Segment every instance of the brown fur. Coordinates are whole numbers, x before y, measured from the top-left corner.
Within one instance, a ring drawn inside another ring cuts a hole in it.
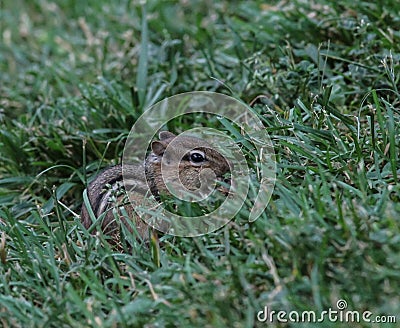
[[[170,194],[164,182],[167,179],[176,180],[178,176],[183,185],[190,190],[197,189],[200,185],[199,172],[205,168],[211,169],[219,179],[229,170],[229,165],[223,156],[214,150],[204,140],[187,136],[176,139],[168,150],[167,167],[161,177],[161,163],[166,149],[176,136],[169,132],[165,131],[160,133],[160,140],[152,142],[152,150],[143,165],[124,165],[125,184],[135,192],[144,195],[146,190],[146,178],[152,194],[156,197],[161,193]],[[131,231],[130,225],[125,222],[125,218],[119,208],[123,207],[131,220],[134,220],[134,225],[140,237],[145,240],[149,239],[150,230],[148,225],[136,215],[131,204],[123,194],[123,177],[121,164],[107,168],[102,172],[87,186],[87,196],[96,219],[105,213],[101,225],[101,229],[106,235],[110,235],[114,241],[118,242],[119,236],[119,226],[115,216],[119,217]],[[200,165],[192,162],[185,153],[185,149],[194,149],[205,155],[206,161]],[[85,228],[89,228],[93,223],[85,204],[83,204],[81,212],[81,220]],[[174,164],[179,166],[179,175],[174,168]],[[172,165],[170,169],[168,164]]]

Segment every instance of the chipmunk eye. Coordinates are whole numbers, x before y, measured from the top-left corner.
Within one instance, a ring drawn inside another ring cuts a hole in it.
[[[198,164],[203,162],[205,161],[205,157],[204,153],[203,153],[199,151],[194,151],[190,153],[190,160],[194,163]]]

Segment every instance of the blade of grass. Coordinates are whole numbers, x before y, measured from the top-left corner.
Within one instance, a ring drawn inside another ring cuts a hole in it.
[[[392,104],[388,103],[386,100],[382,100],[385,104],[388,116],[387,126],[389,141],[389,158],[394,179],[394,180],[397,184],[398,179],[397,176],[397,162],[396,143],[395,128],[394,117],[393,113]]]
[[[142,9],[141,37],[140,52],[138,64],[138,68],[136,81],[136,85],[139,101],[140,106],[142,111],[144,109],[145,103],[148,69],[148,42],[149,44],[148,34],[147,15],[146,4],[143,4]]]

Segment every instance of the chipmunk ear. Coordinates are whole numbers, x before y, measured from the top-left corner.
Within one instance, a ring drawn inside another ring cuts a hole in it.
[[[168,139],[177,137],[176,136],[176,135],[168,131],[161,131],[159,134],[159,139],[162,141]]]
[[[152,151],[155,155],[160,156],[162,156],[168,144],[164,142],[160,141],[153,141],[151,145]]]
[[[151,145],[152,150],[154,154],[158,156],[162,156],[164,153],[168,145],[171,140],[172,139],[176,137],[176,135],[168,131],[162,131],[159,133],[159,137],[160,141],[153,141]]]

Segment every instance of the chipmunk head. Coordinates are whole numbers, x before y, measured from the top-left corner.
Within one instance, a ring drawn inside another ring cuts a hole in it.
[[[179,185],[191,191],[196,190],[201,187],[202,183],[209,184],[212,182],[208,179],[218,180],[222,180],[224,174],[230,171],[229,162],[215,149],[205,140],[190,136],[185,135],[177,136],[170,132],[164,131],[159,134],[159,140],[152,143],[151,147],[152,151],[146,163],[146,170],[150,173],[155,183],[157,191],[169,193],[166,184],[171,183]]]

